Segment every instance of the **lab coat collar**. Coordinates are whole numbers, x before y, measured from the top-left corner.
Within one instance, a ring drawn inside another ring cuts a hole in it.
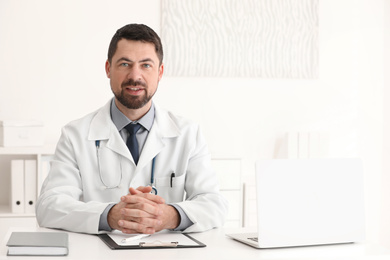
[[[141,168],[150,162],[165,146],[164,139],[169,138],[174,138],[180,135],[180,130],[168,111],[161,109],[158,105],[154,104],[156,108],[155,119],[153,126],[147,138],[138,163],[139,168]],[[98,110],[91,122],[88,136],[88,140],[108,140],[106,146],[110,149],[133,161],[132,157],[118,130],[112,121],[110,111],[111,99],[105,106]]]
[[[88,140],[108,140],[111,135],[113,131],[112,128],[116,128],[114,124],[111,119],[110,111],[111,99],[106,105],[101,108],[96,112],[94,117],[92,118],[89,130],[88,136]]]
[[[110,113],[111,105],[111,99],[106,105],[97,111],[91,122],[89,130],[88,139],[93,141],[98,140],[107,140],[106,147],[118,153],[127,158],[132,158],[130,153],[126,145],[120,135],[116,127],[111,118],[111,111]]]
[[[156,109],[155,110],[155,122],[153,123],[156,123],[160,126],[157,128],[161,134],[161,138],[171,138],[178,137],[180,134],[180,130],[175,121],[173,121],[171,113],[161,108],[156,104],[154,104]]]

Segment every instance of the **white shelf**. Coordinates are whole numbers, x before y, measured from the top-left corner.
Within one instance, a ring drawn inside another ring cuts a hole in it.
[[[0,218],[3,217],[35,217],[35,214],[31,213],[12,213],[10,207],[7,205],[0,205]]]
[[[56,147],[48,145],[47,146],[27,147],[0,147],[0,155],[26,155],[45,154],[53,154]]]

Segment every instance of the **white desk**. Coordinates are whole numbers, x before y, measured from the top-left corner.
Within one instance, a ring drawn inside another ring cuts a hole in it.
[[[69,232],[69,255],[65,257],[44,257],[45,260],[74,259],[150,259],[166,260],[179,259],[213,260],[262,259],[278,260],[285,259],[294,259],[298,260],[309,259],[348,260],[353,259],[386,260],[390,259],[390,245],[386,247],[373,244],[352,244],[321,246],[303,247],[279,249],[255,249],[225,237],[225,233],[224,229],[215,229],[206,232],[190,234],[195,238],[207,245],[207,248],[181,249],[154,249],[132,250],[110,250],[97,236],[84,234],[73,233]],[[10,228],[5,237],[1,239],[0,250],[0,259],[38,259],[33,257],[24,257],[6,256],[7,249],[6,244],[10,235],[14,231],[54,231],[49,229],[35,228]]]

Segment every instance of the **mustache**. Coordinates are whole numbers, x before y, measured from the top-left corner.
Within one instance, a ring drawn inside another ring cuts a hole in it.
[[[138,80],[136,80],[130,79],[126,81],[121,84],[122,89],[123,87],[132,86],[136,86],[141,85],[139,86],[147,87],[146,83],[143,82]]]

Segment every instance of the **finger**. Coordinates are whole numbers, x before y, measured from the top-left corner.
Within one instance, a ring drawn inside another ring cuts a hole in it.
[[[136,233],[151,234],[155,233],[154,228],[148,227],[144,225],[133,221],[120,220],[119,219],[118,224],[121,228],[121,230],[124,234],[125,233],[129,234],[129,232]]]
[[[141,191],[137,190],[132,187],[129,188],[129,193],[130,195],[134,195],[139,193],[143,193]]]
[[[152,205],[156,205],[157,203],[152,200],[148,199],[141,195],[143,194],[138,194],[134,195],[126,195],[121,197],[121,202],[127,204],[145,203],[148,203]]]
[[[140,186],[135,190],[141,191],[143,193],[150,193],[152,189],[152,187],[150,186]]]
[[[146,227],[150,227],[155,229],[158,227],[162,224],[162,220],[157,218],[151,218],[147,217],[137,218],[132,217],[125,219],[125,220],[138,223],[143,225]]]
[[[131,187],[129,189],[129,193],[132,195],[143,193],[150,193],[152,189],[152,187],[148,186],[144,187],[146,186],[140,186],[136,189],[135,189]]]
[[[154,202],[153,204],[149,203],[144,203],[140,202],[142,203],[130,203],[126,205],[126,207],[121,210],[121,213],[126,216],[136,216],[137,213],[141,217],[154,217],[161,216],[163,213],[162,209],[159,207]]]
[[[160,196],[148,193],[136,193],[138,194],[130,195],[126,195],[121,197],[121,201],[127,203],[148,202],[146,201],[148,201],[152,203],[163,204],[165,203],[165,200],[161,197]]]
[[[122,216],[130,219],[133,218],[149,218],[156,217],[156,215],[154,214],[148,213],[147,211],[133,208],[129,209],[130,208],[124,208],[122,209],[121,210],[121,214]]]
[[[148,193],[141,193],[136,195],[152,201],[159,204],[164,204],[165,202],[165,200],[160,196],[154,194]]]

